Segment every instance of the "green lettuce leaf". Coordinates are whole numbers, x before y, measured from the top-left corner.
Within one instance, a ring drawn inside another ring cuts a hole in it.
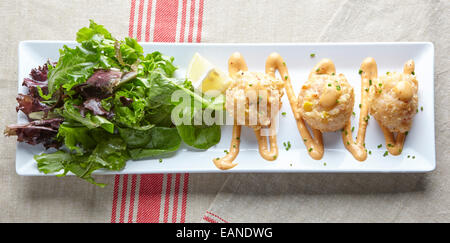
[[[53,94],[55,91],[61,87],[68,91],[74,86],[78,84],[84,83],[93,73],[95,68],[99,68],[99,59],[97,54],[89,51],[81,47],[77,47],[73,49],[66,46],[65,45],[61,51],[60,49],[60,57],[55,67],[49,66],[48,77],[48,83],[49,95]]]
[[[89,128],[82,126],[76,126],[71,125],[66,122],[60,125],[57,136],[59,139],[63,139],[65,145],[68,149],[73,150],[77,152],[77,154],[82,154],[87,149],[92,149],[96,147],[96,143],[91,136],[89,132],[90,130]]]
[[[93,184],[103,187],[105,184],[95,182],[94,178],[93,178],[91,173],[99,169],[116,170],[120,170],[124,168],[126,161],[130,158],[127,150],[126,143],[118,136],[103,134],[103,140],[95,146],[95,148],[91,153],[87,153],[83,155],[73,154],[60,150],[53,153],[43,153],[34,157],[38,164],[38,170],[46,174],[59,172],[63,170],[63,174],[58,174],[58,176],[64,176],[69,172]]]
[[[177,150],[181,143],[181,139],[176,129],[177,128],[158,127],[154,127],[145,131],[127,128],[119,128],[119,133],[122,138],[127,144],[129,148],[129,153],[132,159],[136,159],[135,160],[159,155],[163,155],[168,154]]]
[[[64,108],[62,111],[62,116],[70,121],[71,120],[78,122],[90,129],[101,127],[110,133],[114,133],[114,124],[105,118],[101,116],[95,115],[93,115],[89,112],[86,113],[84,118],[81,114],[79,110],[75,107],[76,103],[73,101],[68,101],[64,104]]]
[[[220,142],[221,134],[221,130],[220,126],[215,124],[210,126],[202,125],[185,125],[181,124],[181,125],[176,126],[178,132],[183,141],[188,145],[200,149],[207,149],[215,145]]]

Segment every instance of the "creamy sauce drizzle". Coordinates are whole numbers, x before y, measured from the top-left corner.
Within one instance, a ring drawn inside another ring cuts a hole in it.
[[[240,141],[241,127],[242,126],[234,124],[236,125],[233,126],[232,139],[229,152],[223,157],[214,159],[213,161],[217,168],[224,170],[230,169],[236,166],[237,164],[238,163],[233,163],[239,152]]]
[[[355,159],[360,161],[364,161],[367,157],[367,151],[365,148],[365,141],[366,129],[368,124],[369,102],[369,95],[367,91],[369,88],[370,84],[369,80],[374,80],[377,76],[377,65],[374,59],[369,57],[362,62],[360,69],[362,71],[361,76],[361,107],[360,111],[359,124],[356,143],[353,139],[351,128],[351,120],[348,121],[346,125],[342,134],[343,141],[346,148],[351,152]]]
[[[324,152],[324,148],[322,134],[319,130],[315,129],[311,129],[313,133],[312,137],[306,125],[297,108],[298,100],[294,93],[290,77],[285,63],[281,57],[276,53],[272,53],[266,63],[266,73],[274,76],[277,68],[282,77],[288,77],[284,79],[285,81],[285,86],[286,94],[288,97],[291,109],[297,122],[297,127],[305,145],[309,154],[313,159],[320,160],[323,156]],[[317,64],[315,68],[310,72],[309,78],[316,74],[331,74],[335,72],[334,64],[328,59],[324,59]]]
[[[241,125],[233,124],[233,132],[230,150],[224,157],[214,159],[213,161],[217,168],[224,170],[230,169],[236,166],[238,163],[233,163],[239,152],[240,139],[241,129]],[[260,134],[260,129],[253,129],[258,142],[259,148],[259,152],[262,157],[267,160],[272,161],[276,159],[278,155],[278,149],[276,136],[269,136],[269,140],[270,150],[268,144],[267,137]],[[248,69],[247,65],[243,57],[240,53],[236,52],[229,58],[228,65],[229,74],[232,78],[238,71],[247,71]],[[273,66],[271,58],[273,54],[266,60],[266,73],[275,78],[275,70],[280,68]],[[274,70],[272,74],[268,72],[268,67],[270,70]],[[276,54],[281,60],[283,62],[280,56]],[[271,125],[274,123],[272,121]]]
[[[389,129],[379,123],[384,135],[386,143],[386,147],[390,154],[395,155],[400,155],[403,149],[404,143],[406,137],[406,133],[398,133],[396,137],[395,137],[393,132],[389,131]],[[415,68],[415,64],[413,60],[408,60],[404,65],[403,69],[403,73],[406,74],[410,74],[414,72]],[[395,87],[400,90],[397,91],[403,94],[407,93],[411,93],[409,85],[405,87]]]

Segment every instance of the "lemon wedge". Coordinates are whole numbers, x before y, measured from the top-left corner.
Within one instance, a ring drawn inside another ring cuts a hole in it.
[[[209,62],[206,58],[202,57],[199,53],[195,53],[190,62],[187,72],[187,78],[191,81],[193,86],[198,90],[210,96],[217,96],[221,94],[224,94],[229,85],[231,81],[230,77],[221,70]]]

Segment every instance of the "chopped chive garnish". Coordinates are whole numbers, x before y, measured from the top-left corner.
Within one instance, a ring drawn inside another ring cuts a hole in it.
[[[283,62],[283,65],[286,66],[286,64],[287,63]]]
[[[233,148],[236,148],[236,146],[237,145],[233,144]]]
[[[412,75],[416,75],[415,74],[414,70],[413,72],[411,72]]]
[[[393,145],[391,144],[387,144],[388,147],[393,147]]]
[[[408,155],[407,158],[410,158],[410,155]]]
[[[314,148],[309,148],[308,152],[309,151],[310,153],[313,149]]]
[[[327,166],[327,163],[325,162],[322,164],[325,166]]]
[[[412,156],[412,159],[415,159],[415,156]]]
[[[224,150],[224,153],[228,154],[229,152],[226,150]]]
[[[377,84],[379,85],[380,88],[382,85],[382,83]]]
[[[352,112],[352,115],[355,116],[356,116],[355,112]]]
[[[284,116],[288,113],[285,112],[280,113]]]
[[[220,160],[219,156],[218,158],[217,156],[216,160]]]
[[[408,131],[406,131],[405,134],[406,137],[408,135]]]
[[[423,106],[422,105],[420,109],[421,109],[422,112],[423,110]]]
[[[369,85],[372,85],[372,80],[369,80]]]
[[[161,159],[159,159],[159,163],[162,163],[163,160]]]
[[[285,77],[285,80],[289,79],[288,78],[287,74]]]
[[[317,67],[316,72],[319,72],[320,70],[320,68],[318,68]]]
[[[307,139],[303,139],[305,143],[307,140]]]
[[[376,147],[379,148],[383,147],[382,146],[382,144],[380,144]]]
[[[329,84],[327,85],[330,87],[333,85]]]
[[[310,57],[314,58],[312,57],[315,57],[315,55],[316,54],[312,53],[311,52]]]
[[[335,76],[333,75],[335,75],[334,71],[331,75]]]
[[[362,104],[359,104],[359,108],[363,107],[362,106]]]
[[[385,151],[384,155],[383,153],[383,157],[386,157],[388,155],[388,151]]]
[[[370,90],[367,88],[363,89],[367,92]]]
[[[240,140],[240,137],[236,137],[237,140]]]
[[[347,140],[347,145],[351,145],[350,144]]]
[[[387,73],[386,71],[386,75],[389,75],[390,74],[389,70]]]
[[[368,152],[370,156],[372,152],[369,150]]]
[[[358,73],[361,75],[363,71],[360,69]]]
[[[354,125],[351,130],[353,132],[355,128]]]
[[[402,149],[399,149],[399,153],[402,153]]]
[[[340,91],[341,89],[341,88],[338,84],[336,87],[336,90]]]
[[[283,145],[285,148],[287,152],[291,147],[291,144],[289,140],[286,144],[286,142],[283,142]]]
[[[250,88],[252,85],[253,84],[249,84]]]

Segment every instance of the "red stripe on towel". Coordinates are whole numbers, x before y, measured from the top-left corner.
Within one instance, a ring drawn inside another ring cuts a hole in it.
[[[134,26],[134,22],[135,10],[136,0],[132,0],[131,3],[130,13],[129,24],[129,32],[128,36],[130,36],[130,38],[133,34]]]
[[[194,23],[195,17],[195,0],[191,0],[190,12],[190,16],[189,29],[188,42],[192,42],[193,38]]]
[[[155,23],[154,30],[155,28],[153,42],[176,42],[176,34],[178,11],[178,0],[167,0],[165,1],[156,1]]]
[[[196,41],[199,42],[201,41],[202,26],[203,18],[203,12],[204,0],[200,0],[199,5],[198,21],[198,25],[197,36]]]
[[[211,218],[207,216],[204,216],[203,219],[208,222],[211,223],[218,223],[218,222]]]
[[[225,223],[230,223],[219,216],[215,214],[208,211],[206,211],[207,213],[217,218]]]
[[[137,175],[132,175],[131,187],[130,196],[130,202],[129,209],[128,222],[133,222],[134,205],[135,199],[136,189],[136,185]]]
[[[141,41],[142,24],[143,14],[144,4],[144,0],[140,0],[139,2],[138,19],[137,30],[136,37],[138,41]]]
[[[118,195],[119,185],[120,175],[116,175],[115,178],[114,186],[113,197],[112,210],[111,219],[111,223],[115,223],[116,221],[116,213],[117,207]]]
[[[125,208],[127,199],[126,194],[127,196],[128,179],[128,175],[123,175],[122,190],[121,205],[120,210],[119,223],[123,223],[124,222]]]
[[[139,193],[137,217],[137,223],[143,223],[147,222],[150,223],[155,223],[159,222],[160,215],[161,199],[162,190],[163,182],[163,174],[152,174],[150,175],[141,175],[141,180]]]

